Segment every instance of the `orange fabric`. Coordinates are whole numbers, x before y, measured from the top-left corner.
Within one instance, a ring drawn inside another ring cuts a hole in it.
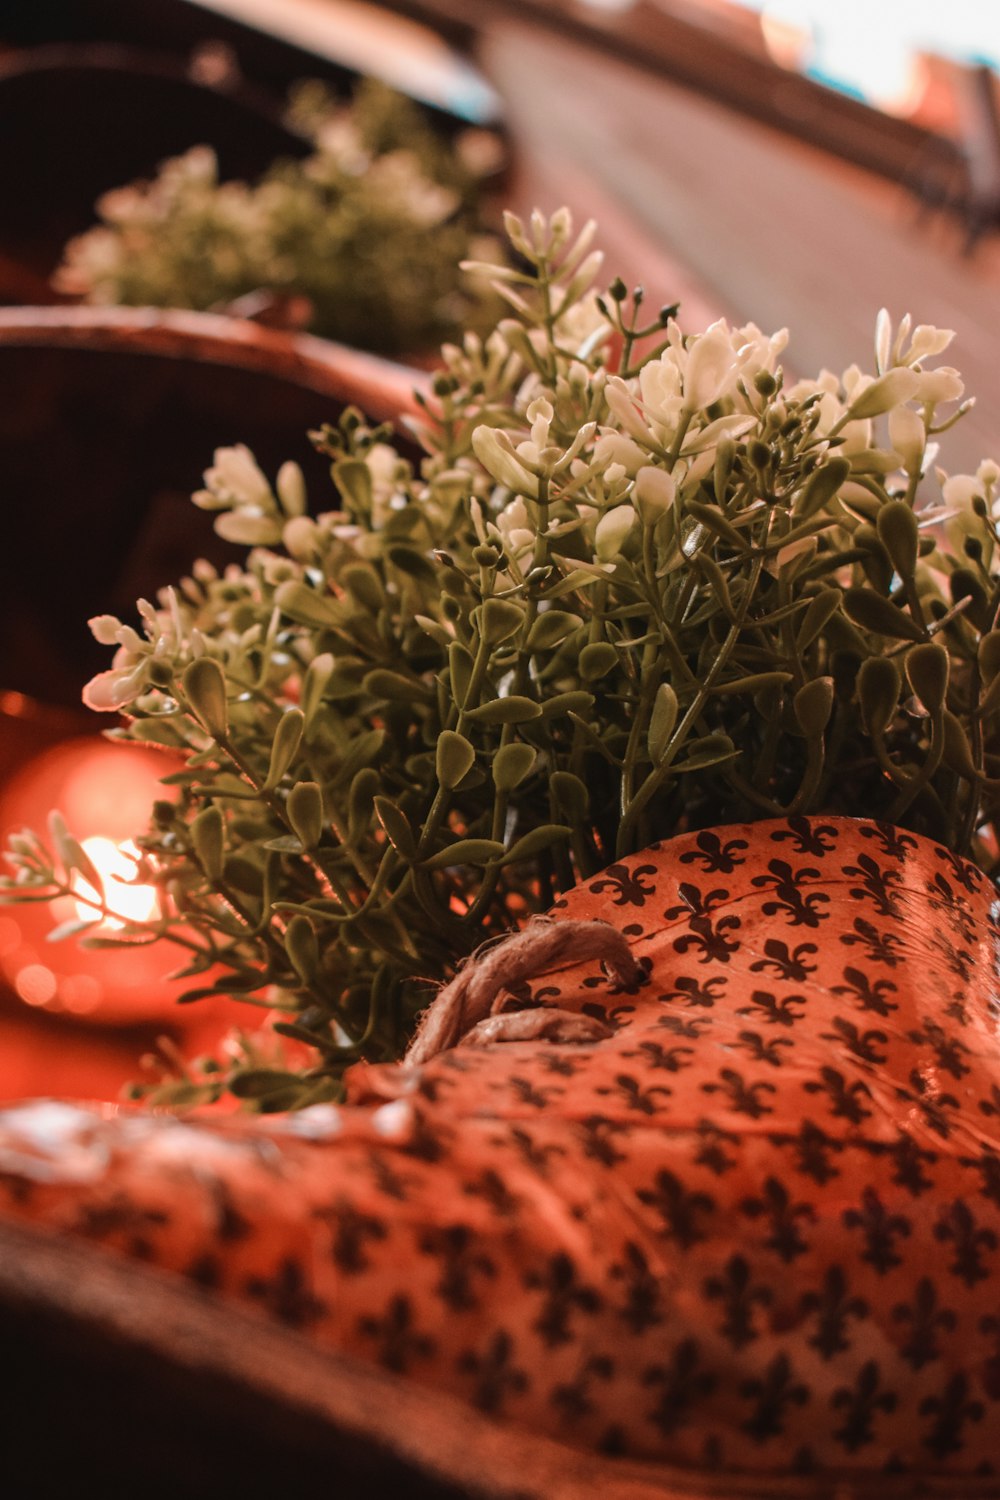
[[[870,821],[798,819],[689,835],[616,865],[566,898],[554,915],[608,920],[626,934],[646,983],[617,989],[593,966],[570,966],[507,1001],[511,1007],[553,1006],[599,1016],[615,1029],[607,1040],[579,1045],[521,1042],[454,1048],[419,1068],[358,1066],[350,1075],[350,1104],[276,1122],[181,1121],[42,1105],[13,1108],[0,1119],[4,1210],[145,1258],[300,1326],[311,1339],[375,1360],[430,1386],[452,1390],[503,1418],[585,1445],[703,1468],[985,1473],[1000,1465],[1000,1094],[996,892],[981,873],[937,846]]]

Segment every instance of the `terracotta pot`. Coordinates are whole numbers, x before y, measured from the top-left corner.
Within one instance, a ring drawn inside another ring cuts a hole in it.
[[[520,1029],[565,1010],[607,1028],[601,1041],[511,1041],[451,1048],[422,1065],[353,1069],[348,1104],[276,1122],[198,1122],[36,1105],[8,1111],[0,1135],[6,1222],[22,1249],[7,1260],[7,1307],[72,1310],[62,1268],[35,1285],[24,1258],[58,1231],[91,1266],[130,1278],[133,1313],[150,1296],[194,1282],[190,1307],[233,1304],[233,1327],[284,1325],[310,1365],[323,1353],[334,1385],[356,1362],[401,1381],[435,1433],[464,1403],[502,1425],[460,1427],[470,1446],[405,1460],[461,1493],[576,1495],[981,1496],[1000,1494],[1000,1315],[1000,1174],[995,889],[979,871],[941,847],[873,821],[802,818],[689,834],[615,865],[561,902],[555,920],[599,918],[624,933],[643,980],[617,987],[594,963],[572,963],[506,999]],[[320,1420],[381,1454],[406,1449],[411,1414],[345,1418],[333,1396]],[[569,1488],[537,1488],[531,1456],[551,1454],[562,1446]],[[156,1353],[159,1323],[131,1332],[112,1316],[113,1339]],[[490,1452],[489,1477],[467,1489],[469,1454]],[[566,1450],[615,1456],[582,1469]],[[259,1387],[249,1352],[234,1377]]]
[[[246,555],[215,537],[211,517],[190,503],[216,446],[251,440],[261,465],[272,477],[285,458],[303,465],[314,506],[327,510],[335,500],[327,460],[314,451],[306,433],[356,403],[376,420],[394,420],[415,409],[411,389],[424,378],[394,363],[303,334],[288,334],[235,318],[188,311],[43,307],[0,309],[0,462],[8,492],[18,498],[5,515],[5,543],[0,572],[0,685],[51,702],[77,704],[82,683],[107,664],[107,652],[90,639],[84,620],[105,611],[132,618],[135,600],[186,574],[197,555],[222,565]]]

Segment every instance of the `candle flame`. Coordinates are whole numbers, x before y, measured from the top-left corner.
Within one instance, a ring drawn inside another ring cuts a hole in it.
[[[137,862],[141,852],[132,840],[117,843],[103,835],[84,838],[82,846],[103,880],[109,914],[94,927],[98,931],[120,930],[128,922],[155,920],[160,914],[155,887],[136,882]],[[78,918],[84,921],[94,918],[94,910],[87,901],[100,900],[100,894],[78,873],[73,879],[73,887],[80,897],[74,904]]]

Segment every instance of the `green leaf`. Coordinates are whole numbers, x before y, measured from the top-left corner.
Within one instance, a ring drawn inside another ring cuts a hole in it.
[[[797,722],[807,739],[819,739],[824,733],[832,713],[835,695],[833,676],[823,676],[805,684],[793,696],[793,708]]]
[[[857,678],[857,692],[863,722],[869,734],[878,737],[883,734],[894,716],[899,702],[901,679],[894,662],[886,657],[874,656],[862,662]]]
[[[276,606],[283,614],[296,623],[322,631],[337,625],[341,622],[341,611],[332,597],[296,580],[286,580],[275,589],[274,601]]]
[[[891,638],[923,642],[926,637],[925,631],[887,599],[864,587],[852,587],[845,592],[844,603],[848,615],[854,622],[871,631]]]
[[[903,579],[912,579],[917,565],[919,542],[918,522],[909,504],[904,500],[892,500],[880,508],[876,524],[879,537],[887,551],[896,573]]]
[[[185,670],[182,679],[183,692],[200,724],[217,740],[226,738],[228,724],[226,696],[226,681],[222,667],[213,657],[203,656],[191,662]]]
[[[553,806],[574,824],[583,824],[589,814],[590,799],[589,792],[584,782],[574,774],[566,771],[555,771],[550,776],[549,783]]]
[[[748,675],[722,683],[714,685],[710,692],[716,695],[730,695],[740,693],[755,693],[762,689],[777,686],[782,686],[792,680],[793,674],[787,671],[773,670]]]
[[[224,819],[221,810],[214,806],[208,806],[201,811],[191,824],[190,833],[197,857],[208,879],[215,882],[222,878],[224,865],[225,833]]]
[[[722,511],[716,506],[702,504],[694,501],[687,501],[686,510],[693,518],[701,523],[721,539],[740,552],[745,553],[748,549],[747,538],[734,528]]]
[[[424,868],[432,871],[462,865],[483,866],[495,860],[504,853],[504,845],[496,840],[480,838],[470,838],[456,841],[423,861]]]
[[[543,718],[547,720],[560,715],[582,714],[592,710],[595,700],[593,694],[581,689],[574,689],[554,695],[543,702],[541,708]]]
[[[373,696],[393,702],[398,701],[426,703],[430,700],[430,690],[424,682],[415,676],[409,676],[382,668],[376,668],[366,674],[362,681],[363,690]]]
[[[976,768],[967,736],[961,722],[948,710],[943,711],[944,744],[942,758],[945,765],[969,781],[975,782],[979,780],[981,774]]]
[[[690,742],[685,760],[673,768],[679,774],[707,768],[733,758],[738,754],[729,736],[722,733],[714,733]]]
[[[367,464],[362,459],[346,458],[333,464],[331,470],[333,480],[351,515],[364,519],[370,515],[373,501],[373,490],[371,473]]]
[[[536,761],[537,753],[532,747],[522,743],[511,743],[499,748],[493,758],[491,769],[494,783],[500,792],[510,792],[520,784],[530,772]]]
[[[351,782],[348,797],[348,838],[355,843],[368,828],[375,798],[382,783],[378,772],[373,767],[367,766],[356,772]]]
[[[671,684],[663,681],[658,688],[654,701],[647,738],[647,745],[653,765],[658,765],[666,753],[677,720],[679,707],[677,696]]]
[[[810,600],[799,624],[795,641],[796,654],[801,656],[823,631],[831,618],[840,608],[842,596],[841,589],[833,587],[828,587],[821,590]]]
[[[416,840],[408,820],[402,810],[384,796],[378,795],[373,798],[374,810],[390,844],[408,862],[415,861],[417,853]]]
[[[595,641],[589,643],[581,650],[578,662],[581,677],[586,681],[594,681],[616,669],[619,663],[619,656],[614,646],[608,641]]]
[[[458,641],[452,641],[448,647],[448,657],[452,696],[456,705],[461,709],[465,707],[474,668],[474,658],[465,645]]]
[[[296,974],[304,986],[312,986],[317,979],[319,968],[319,947],[315,931],[308,917],[301,915],[294,915],[288,922],[284,936],[285,948]]]
[[[322,702],[324,691],[334,671],[334,656],[330,653],[320,653],[311,662],[304,676],[302,691],[301,704],[307,731],[311,727]]]
[[[299,708],[289,708],[283,712],[278,722],[273,739],[268,772],[263,789],[269,791],[278,786],[288,770],[301,744],[305,725],[305,716]]]
[[[485,645],[492,647],[513,636],[526,618],[524,606],[508,600],[489,598],[473,612],[473,622],[476,626]]]
[[[475,751],[473,746],[463,735],[446,729],[439,736],[436,748],[436,770],[437,778],[441,786],[450,791],[458,786],[475,762]]]
[[[339,572],[339,580],[343,585],[360,604],[374,614],[381,610],[386,601],[385,589],[377,572],[369,563],[356,562],[348,565]]]
[[[403,573],[432,584],[439,583],[439,574],[432,562],[416,549],[397,544],[388,548],[387,554],[389,561]]]
[[[950,667],[949,652],[938,642],[927,642],[915,646],[905,655],[905,670],[911,688],[930,715],[934,716],[943,708],[948,686]]]
[[[795,505],[796,516],[806,520],[829,505],[850,474],[851,468],[849,459],[837,455],[829,459],[827,463],[813,471],[800,492]]]
[[[523,723],[541,717],[542,707],[534,700],[516,694],[486,702],[475,709],[466,711],[466,718],[476,725],[497,726]]]
[[[539,614],[531,628],[526,644],[526,649],[531,652],[551,650],[584,624],[578,615],[565,611],[549,609]]]
[[[556,842],[568,838],[571,832],[570,828],[564,825],[546,824],[531,830],[516,841],[498,862],[502,868],[531,858],[548,849]]]
[[[239,1099],[259,1100],[280,1090],[298,1089],[302,1086],[297,1075],[285,1070],[263,1068],[240,1070],[231,1076],[229,1086],[232,1093]]]
[[[325,824],[322,795],[319,785],[313,781],[301,781],[292,788],[288,796],[286,808],[288,818],[304,849],[311,850],[320,842]]]

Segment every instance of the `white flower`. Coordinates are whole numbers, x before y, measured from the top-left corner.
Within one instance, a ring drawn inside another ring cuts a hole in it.
[[[244,443],[215,450],[213,466],[206,471],[204,477],[206,486],[211,495],[224,504],[262,510],[273,510],[274,499],[269,482],[259,467],[250,449]]]
[[[890,411],[888,424],[890,445],[901,458],[904,470],[911,475],[920,474],[926,442],[926,430],[918,413],[908,406],[899,406]]]
[[[690,343],[683,372],[683,398],[685,410],[691,412],[705,409],[733,392],[740,373],[740,363],[725,322],[720,320]]]
[[[957,371],[950,367],[943,366],[937,369],[918,372],[915,398],[926,404],[936,404],[940,402],[960,399],[964,392],[964,384]]]
[[[634,493],[636,510],[645,524],[650,524],[673,505],[676,489],[676,483],[674,477],[664,469],[648,465],[638,470],[635,479]]]
[[[649,454],[630,438],[620,433],[606,432],[598,440],[594,448],[594,461],[604,472],[607,479],[609,467],[620,466],[624,473],[634,476],[640,467],[648,463]]]
[[[474,430],[472,437],[473,448],[481,464],[498,483],[515,492],[537,498],[538,494],[538,479],[523,466],[506,431],[486,425],[482,425]]]
[[[603,563],[612,563],[618,560],[625,541],[636,523],[636,512],[632,505],[626,504],[615,507],[605,513],[597,524],[594,541],[595,551],[598,560]]]

